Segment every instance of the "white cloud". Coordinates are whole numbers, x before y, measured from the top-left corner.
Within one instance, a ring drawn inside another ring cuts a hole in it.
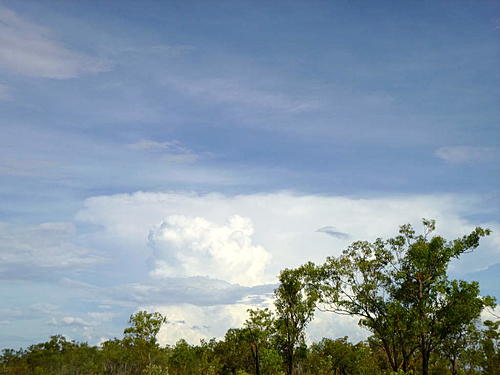
[[[272,309],[272,301],[269,297],[258,304],[251,304],[246,301],[238,301],[240,303],[212,306],[198,306],[189,304],[167,305],[156,305],[146,306],[145,309],[151,311],[158,311],[168,318],[168,322],[159,332],[158,338],[160,345],[171,344],[175,344],[179,339],[183,338],[191,344],[198,344],[201,339],[209,339],[214,337],[221,340],[229,328],[241,328],[244,322],[248,317],[248,309],[257,307],[262,308],[267,307]]]
[[[463,257],[464,261],[456,264],[454,270],[458,272],[472,272],[499,261],[500,225],[494,222],[472,222],[465,215],[477,214],[481,203],[480,198],[466,195],[423,195],[401,196],[361,199],[338,196],[295,195],[290,193],[258,194],[227,196],[216,194],[201,195],[185,193],[139,193],[96,197],[86,200],[84,209],[78,213],[77,219],[100,226],[102,230],[93,234],[94,242],[106,237],[106,245],[112,248],[114,242],[122,255],[124,251],[146,251],[145,245],[150,230],[156,228],[161,221],[173,215],[180,215],[189,218],[198,217],[206,220],[204,228],[217,228],[228,231],[226,222],[227,218],[236,215],[250,219],[254,229],[252,241],[266,249],[273,256],[263,277],[272,280],[283,267],[294,267],[308,260],[322,262],[326,256],[339,254],[351,241],[393,236],[401,224],[412,223],[418,231],[421,227],[421,217],[437,219],[438,232],[448,238],[454,238],[470,231],[478,224],[494,229],[493,235],[483,241],[480,249]],[[333,225],[337,232],[349,234],[349,238],[328,236],[316,230]],[[182,225],[177,223],[172,224],[176,232],[194,230],[194,223],[188,219]],[[196,256],[192,248],[188,256]],[[207,255],[200,253],[200,261]],[[208,233],[212,229],[202,229]]]
[[[57,271],[82,269],[103,261],[103,258],[91,254],[90,250],[79,246],[73,243],[75,232],[73,224],[65,222],[61,223],[44,223],[33,226],[16,226],[0,222],[0,272],[1,278],[10,279],[24,279],[51,278],[55,277]]]
[[[226,224],[218,225],[200,217],[189,217],[176,215],[165,218],[158,227],[152,229],[149,237],[150,243],[155,250],[155,269],[151,272],[154,277],[189,276],[203,276],[220,278],[229,282],[250,286],[264,283],[269,280],[263,278],[265,266],[270,262],[270,255],[263,247],[252,244],[252,237],[254,230],[251,220],[240,216],[232,216]]]
[[[235,104],[251,108],[263,110],[270,110],[291,113],[299,113],[313,110],[319,108],[319,102],[309,99],[295,98],[283,93],[268,90],[264,88],[256,87],[250,83],[227,78],[187,79],[183,79],[179,77],[170,77],[164,81],[182,92],[189,95],[211,103],[228,104]]]
[[[319,342],[323,337],[332,338],[337,338],[347,336],[351,342],[357,342],[365,339],[370,335],[369,331],[363,328],[358,325],[359,318],[346,315],[341,315],[329,312],[316,311],[313,319],[308,326],[306,331],[307,335],[307,339],[311,342]]]
[[[0,67],[8,71],[34,77],[61,79],[75,78],[85,73],[96,73],[106,71],[110,69],[109,63],[105,61],[70,49],[54,39],[49,29],[24,19],[9,9],[0,6]]]
[[[147,140],[143,139],[135,143],[129,144],[128,147],[134,151],[138,151],[160,153],[165,161],[176,162],[194,162],[198,160],[200,156],[188,148],[177,141],[165,141],[161,142],[152,140]]]
[[[493,320],[494,321],[499,319],[500,315],[500,304],[496,304],[494,308],[493,309],[488,307],[482,311],[480,318],[481,321],[489,320]]]
[[[87,328],[92,326],[91,322],[85,321],[84,319],[76,317],[68,316],[66,316],[59,319],[53,318],[49,319],[51,320],[47,323],[49,326],[62,327],[69,327],[76,328],[80,327]]]
[[[495,147],[488,147],[466,146],[448,146],[446,147],[442,147],[436,150],[436,155],[440,158],[448,162],[453,163],[476,162],[481,162],[498,160],[500,157],[500,149]]]

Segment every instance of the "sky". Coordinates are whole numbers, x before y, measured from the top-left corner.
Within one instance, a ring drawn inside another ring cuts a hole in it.
[[[477,250],[450,264],[451,277],[480,281],[482,293],[500,297],[500,2],[491,0],[421,1],[178,1],[0,0],[0,342],[0,348],[16,348],[47,340],[54,333],[94,345],[122,334],[130,314],[143,309],[162,312],[169,320],[159,336],[160,344],[173,344],[182,336],[195,345],[201,338],[222,337],[228,328],[241,327],[249,308],[270,307],[279,270],[340,254],[352,241],[393,237],[401,224],[411,223],[419,232],[422,218],[437,219],[437,233],[453,240],[479,226],[493,229]],[[309,340],[349,335],[354,342],[367,336],[354,319],[320,312],[308,329]]]

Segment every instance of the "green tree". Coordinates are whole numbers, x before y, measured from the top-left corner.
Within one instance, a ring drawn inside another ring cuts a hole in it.
[[[275,291],[275,299],[276,313],[277,317],[275,322],[277,337],[281,350],[284,355],[287,375],[293,375],[296,359],[298,351],[305,346],[305,329],[307,325],[313,317],[317,299],[317,294],[315,289],[307,281],[304,277],[307,273],[302,269],[286,269],[280,272],[279,278],[280,284]]]
[[[489,375],[496,374],[500,374],[500,321],[494,321],[488,320],[484,322],[487,329],[484,332],[482,341],[482,345],[486,358],[485,373]]]
[[[355,345],[349,342],[347,337],[343,337],[335,340],[324,338],[319,342],[311,345],[308,361],[309,372],[313,374],[320,375],[334,374],[335,375],[373,375],[378,374],[376,360],[372,357],[368,346],[362,342]]]
[[[270,310],[266,308],[266,309],[248,309],[249,317],[244,323],[244,327],[246,335],[250,348],[255,367],[255,375],[261,375],[261,355],[262,349],[269,347],[270,340],[274,330],[274,319]]]
[[[447,276],[447,269],[451,260],[478,247],[480,238],[491,233],[488,229],[477,228],[470,234],[452,241],[447,241],[440,236],[428,237],[435,229],[435,221],[423,219],[424,233],[418,236],[410,225],[401,226],[398,236],[386,240],[378,239],[372,243],[364,241],[353,242],[339,257],[329,257],[324,265],[316,268],[309,264],[309,275],[316,283],[321,295],[321,300],[327,309],[338,313],[359,316],[361,325],[367,327],[380,341],[393,371],[409,371],[414,353],[418,350],[421,360],[421,370],[423,375],[428,375],[430,354],[448,337],[454,334],[478,317],[484,306],[493,304],[493,299],[480,297],[478,284],[461,281],[450,281]]]
[[[197,371],[196,364],[196,360],[197,360],[195,351],[193,347],[187,343],[184,339],[179,339],[171,351],[169,358],[169,373],[179,375],[188,375],[193,374]]]
[[[133,362],[134,367],[136,367],[141,370],[147,366],[152,364],[153,355],[159,353],[159,348],[156,337],[160,330],[163,324],[167,323],[167,318],[158,312],[149,313],[146,311],[140,311],[130,316],[129,322],[130,326],[124,330],[124,335],[123,344],[129,349],[131,354],[135,358]]]
[[[221,372],[223,374],[236,374],[238,370],[243,370],[247,372],[251,372],[253,368],[253,362],[249,348],[249,344],[247,334],[245,329],[230,328],[226,333],[223,340],[218,343],[215,348],[215,351],[220,360]]]

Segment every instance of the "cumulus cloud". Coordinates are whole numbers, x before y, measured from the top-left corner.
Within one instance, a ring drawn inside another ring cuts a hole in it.
[[[109,248],[116,246],[121,251],[144,252],[148,234],[153,227],[153,234],[168,233],[171,238],[152,235],[160,249],[155,260],[178,262],[185,262],[187,269],[198,269],[203,262],[191,260],[199,256],[204,259],[211,254],[208,246],[195,250],[191,245],[198,240],[210,238],[217,230],[226,233],[224,238],[235,245],[239,242],[229,237],[234,224],[226,223],[227,218],[236,215],[251,220],[253,231],[251,238],[252,242],[264,248],[272,257],[264,271],[266,280],[273,280],[283,267],[294,267],[308,260],[322,262],[326,256],[337,255],[354,240],[373,240],[378,237],[387,237],[395,235],[400,224],[412,223],[418,231],[423,217],[437,219],[438,233],[448,238],[454,238],[470,231],[477,225],[493,228],[493,234],[482,242],[481,248],[453,266],[455,272],[471,272],[500,261],[500,225],[496,222],[480,222],[471,220],[469,215],[481,212],[481,197],[462,195],[412,195],[363,199],[339,196],[324,196],[296,195],[291,193],[257,194],[226,196],[220,194],[158,193],[139,193],[96,197],[86,200],[84,209],[78,213],[77,218],[82,221],[97,225],[103,229],[93,234],[96,242],[100,236],[105,237]],[[337,222],[342,233],[349,233],[349,238],[328,236],[316,230]],[[174,240],[179,233],[186,233],[179,241],[189,238],[191,242],[179,242],[187,246],[186,258],[182,257]],[[158,223],[171,216],[182,216],[164,225],[164,229],[159,229]],[[216,273],[213,278],[221,278]],[[193,218],[202,218],[196,222]],[[195,229],[201,231],[194,234]]]
[[[252,243],[252,237],[254,230],[251,220],[240,216],[231,216],[227,223],[220,225],[209,221],[201,217],[189,217],[177,215],[165,218],[158,227],[151,230],[149,237],[150,244],[155,250],[155,267],[151,274],[156,277],[187,276],[206,276],[219,278],[230,282],[248,286],[261,284],[267,281],[263,278],[265,266],[270,262],[270,254],[263,247]]]
[[[436,150],[435,154],[440,158],[448,162],[453,163],[476,162],[483,162],[490,161],[499,160],[500,156],[500,149],[496,147],[488,147],[466,146],[449,146],[445,147],[442,147]]]
[[[350,341],[357,342],[365,339],[370,335],[369,331],[363,328],[358,325],[359,318],[346,315],[341,315],[330,312],[326,312],[317,310],[312,321],[311,321],[306,330],[307,338],[310,342],[316,342],[325,337],[330,338],[336,338],[348,336]]]
[[[197,344],[202,339],[216,338],[221,339],[229,328],[240,328],[248,317],[248,309],[257,307],[261,308],[268,307],[272,307],[272,301],[269,297],[257,304],[244,301],[240,303],[212,306],[198,306],[189,304],[167,305],[153,305],[144,307],[147,310],[160,312],[168,318],[168,323],[160,331],[158,337],[160,345],[173,344],[182,338],[192,344]]]
[[[34,23],[23,18],[10,9],[0,6],[0,67],[8,71],[33,77],[64,79],[77,77],[85,73],[96,73],[106,71],[110,69],[109,63],[101,59],[89,56],[68,48],[54,38],[51,31],[47,28]]]
[[[58,271],[80,270],[103,261],[103,258],[92,254],[90,250],[74,244],[75,229],[72,223],[44,223],[33,226],[16,226],[0,222],[0,278],[7,279],[33,279],[54,277]]]

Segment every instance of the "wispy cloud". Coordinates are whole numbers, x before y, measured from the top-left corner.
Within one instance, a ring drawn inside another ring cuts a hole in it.
[[[59,175],[61,171],[58,167],[61,165],[52,161],[32,159],[22,159],[0,158],[0,175],[14,176],[45,177]]]
[[[254,86],[248,83],[227,78],[184,79],[177,77],[171,77],[164,82],[171,85],[180,91],[184,93],[208,102],[223,104],[235,104],[247,107],[256,108],[262,110],[271,110],[292,113],[298,113],[313,110],[319,107],[319,102],[310,99],[296,98],[281,92],[277,92]]]
[[[48,325],[53,326],[79,327],[88,327],[92,326],[92,323],[84,320],[84,319],[76,317],[68,316],[58,319],[52,318],[48,323]]]
[[[349,238],[349,234],[337,231],[336,231],[335,227],[331,226],[327,226],[320,228],[315,232],[319,232],[324,233],[330,236],[342,239],[347,239]]]
[[[440,158],[448,162],[453,163],[476,162],[481,162],[494,161],[500,159],[500,148],[494,147],[463,146],[449,146],[445,147],[442,147],[436,150],[435,154]]]
[[[129,144],[127,145],[130,150],[154,153],[161,153],[164,160],[171,162],[193,162],[199,159],[200,155],[196,153],[178,141],[159,141],[143,139],[135,143]]]
[[[8,71],[33,77],[60,79],[74,78],[86,73],[96,73],[110,70],[109,62],[68,48],[62,43],[56,40],[49,29],[22,18],[12,10],[0,6],[0,67]]]
[[[74,244],[75,229],[71,223],[55,223],[44,223],[34,226],[16,226],[0,222],[0,279],[25,280],[33,280],[54,278],[62,271],[69,272],[83,269],[101,262],[103,258],[91,254],[89,250]]]

